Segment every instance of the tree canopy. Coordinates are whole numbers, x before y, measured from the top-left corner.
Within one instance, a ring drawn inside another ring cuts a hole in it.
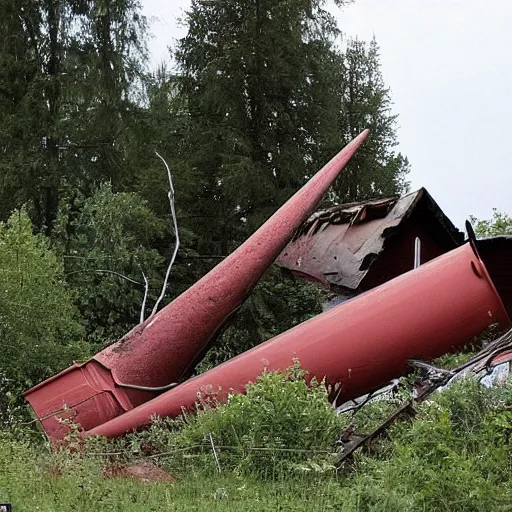
[[[496,209],[493,209],[493,213],[491,219],[477,219],[475,216],[470,219],[476,234],[479,238],[489,237],[503,235],[512,235],[512,217],[506,213],[500,211]]]
[[[69,319],[69,338],[88,341],[91,351],[116,339],[139,321],[144,278],[150,278],[149,300],[156,298],[176,239],[169,210],[167,176],[155,149],[170,163],[176,192],[175,203],[181,245],[165,296],[165,302],[180,293],[232,251],[355,135],[369,127],[373,134],[331,190],[328,202],[343,202],[404,192],[410,164],[397,150],[397,118],[392,109],[391,93],[382,78],[377,41],[345,40],[325,0],[193,0],[183,19],[188,33],[171,48],[173,67],[147,72],[147,25],[138,0],[0,0],[0,221],[10,221],[3,228],[5,241],[19,228],[46,265],[41,270],[55,286],[55,311],[69,299],[69,309],[58,314]],[[286,329],[319,311],[319,293],[313,288],[288,281],[272,269],[225,334],[224,349],[209,356],[215,363]],[[9,250],[2,261],[8,276],[19,271]],[[20,320],[10,307],[9,332],[13,337]],[[12,211],[24,212],[15,227]],[[49,321],[49,333],[62,328]],[[351,2],[337,0],[338,7]]]
[[[38,228],[50,233],[55,218],[63,189],[81,190],[88,193],[101,181],[112,180],[119,186],[129,178],[123,155],[123,146],[127,141],[127,129],[133,122],[138,106],[135,101],[145,55],[145,21],[140,12],[140,4],[135,0],[112,1],[106,0],[27,0],[18,2],[0,0],[0,120],[0,174],[2,181],[0,192],[0,215],[5,219],[12,209],[30,201],[33,209],[33,218]]]

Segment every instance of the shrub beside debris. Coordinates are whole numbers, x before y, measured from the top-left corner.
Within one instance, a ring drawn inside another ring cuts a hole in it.
[[[251,473],[267,477],[293,469],[302,464],[333,468],[335,442],[346,418],[339,416],[329,403],[325,385],[313,379],[308,386],[304,379],[306,373],[296,361],[295,365],[284,372],[266,372],[253,383],[249,384],[245,395],[232,395],[226,404],[220,404],[215,407],[205,404],[201,405],[196,415],[190,415],[178,420],[155,419],[149,430],[129,437],[131,448],[139,452],[155,453],[162,452],[170,453],[167,464],[187,464],[195,467],[210,468],[218,471],[234,470],[241,474]]]
[[[509,510],[512,502],[512,464],[510,440],[512,429],[512,385],[488,389],[471,380],[464,380],[439,393],[418,407],[418,414],[414,420],[396,423],[389,431],[387,439],[382,440],[368,452],[356,454],[355,466],[344,483],[347,493],[346,510],[370,511],[399,510],[477,511],[496,510]]]
[[[80,500],[97,501],[130,510],[130,500],[140,505],[141,496],[153,503],[200,503],[199,510],[215,510],[220,499],[224,510],[239,510],[243,504],[251,502],[257,510],[293,500],[293,510],[394,511],[468,511],[509,510],[512,502],[512,384],[486,388],[469,379],[463,379],[415,406],[416,415],[394,423],[386,432],[335,470],[332,457],[339,434],[351,424],[361,434],[371,431],[397,408],[402,397],[367,404],[354,414],[337,415],[327,401],[327,393],[322,383],[313,382],[308,388],[302,378],[306,375],[297,364],[284,373],[266,373],[248,387],[247,395],[230,397],[229,403],[213,408],[204,405],[196,416],[186,416],[178,420],[156,419],[149,430],[130,435],[121,440],[91,439],[84,448],[74,443],[72,451],[51,454],[39,444],[31,444],[0,433],[0,449],[5,470],[0,475],[0,489],[6,498],[32,505],[36,493],[43,510],[66,510],[56,507],[56,498],[79,510]],[[127,482],[125,473],[116,470],[132,465],[152,463],[164,469],[178,481],[144,488]]]

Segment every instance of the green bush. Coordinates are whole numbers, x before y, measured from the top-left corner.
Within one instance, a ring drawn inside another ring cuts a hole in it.
[[[132,439],[138,447],[141,439],[158,451],[178,450],[195,447],[206,448],[200,464],[215,467],[210,447],[210,434],[214,442],[222,467],[235,469],[241,473],[255,473],[261,476],[271,476],[296,467],[311,460],[321,465],[332,462],[331,455],[334,444],[341,431],[343,421],[330,406],[324,384],[314,380],[308,385],[304,379],[306,374],[297,363],[285,372],[268,372],[259,377],[256,382],[247,385],[246,394],[230,396],[228,402],[214,407],[203,405],[196,415],[188,415],[184,421],[157,421],[147,433],[138,434]]]
[[[65,261],[67,280],[75,293],[76,303],[85,322],[86,340],[101,348],[115,341],[139,323],[141,307],[144,295],[143,271],[149,279],[149,291],[147,317],[163,283],[164,260],[155,248],[168,228],[166,224],[154,215],[143,200],[135,193],[114,193],[109,184],[103,184],[92,197],[75,201],[72,209],[70,205],[63,205],[52,235],[54,244],[63,254]],[[128,277],[130,281],[120,276]]]
[[[509,510],[512,503],[512,455],[509,436],[512,432],[512,415],[509,410],[512,404],[512,387],[487,389],[468,379],[440,393],[436,393],[429,401],[418,407],[419,414],[414,421],[398,422],[389,432],[388,450],[385,457],[376,458],[371,454],[358,453],[355,471],[348,475],[344,483],[347,493],[344,503],[344,510],[373,511],[464,511]]]
[[[62,267],[43,236],[32,234],[32,225],[27,212],[23,209],[14,213],[6,223],[0,223],[0,338],[2,342],[2,355],[0,359],[0,372],[4,388],[16,390],[21,383],[25,386],[30,386],[66,367],[75,359],[82,359],[88,356],[87,346],[82,342],[83,330],[79,316],[64,280]],[[0,406],[5,407],[5,395]]]
[[[495,208],[493,208],[493,214],[491,219],[478,219],[472,216],[470,218],[472,224],[476,234],[480,238],[512,234],[512,219],[508,214],[499,211]]]

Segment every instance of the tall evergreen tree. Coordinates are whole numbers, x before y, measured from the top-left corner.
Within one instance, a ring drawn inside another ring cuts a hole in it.
[[[144,20],[139,13],[140,7],[136,0],[111,1],[107,0],[23,0],[19,2],[0,0],[1,25],[0,30],[0,129],[1,173],[3,181],[0,193],[1,215],[5,217],[10,209],[32,199],[37,223],[49,229],[56,215],[59,193],[63,186],[87,188],[96,180],[110,179],[119,181],[122,168],[124,126],[133,108],[129,97],[138,74],[144,47]]]
[[[196,229],[205,234],[199,252],[227,253],[295,191],[318,166],[318,144],[330,139],[334,143],[330,129],[336,122],[335,100],[327,92],[334,75],[322,64],[331,59],[332,46],[338,32],[334,18],[325,10],[323,0],[219,0],[214,2],[194,0],[187,15],[188,33],[179,43],[175,53],[181,78],[180,89],[186,100],[186,108],[191,121],[184,151],[187,167],[196,171],[200,178],[196,183],[197,200],[192,207],[197,221]]]
[[[42,88],[45,82],[40,78],[43,65],[41,61],[39,42],[42,22],[41,14],[35,2],[27,1],[18,2],[4,0],[0,2],[0,66],[0,154],[0,218],[6,219],[14,207],[26,201],[30,189],[34,191],[38,185],[36,169],[42,166],[42,153],[38,150],[45,130],[43,121],[46,108],[42,100]]]
[[[341,64],[343,68],[340,99],[341,103],[340,116],[341,144],[346,143],[367,127],[371,130],[371,135],[351,161],[334,186],[335,199],[340,202],[349,202],[373,198],[378,196],[399,194],[407,189],[406,177],[410,170],[408,159],[395,150],[398,143],[396,132],[397,115],[393,114],[390,90],[384,83],[380,67],[379,49],[375,38],[368,44],[357,39],[348,40],[347,49],[343,52]]]
[[[188,33],[179,43],[176,50],[179,89],[188,124],[181,146],[180,167],[184,173],[194,172],[195,200],[188,205],[196,223],[191,229],[204,234],[197,248],[200,253],[226,254],[251,232],[343,145],[365,128],[371,128],[371,137],[335,186],[331,200],[349,201],[402,192],[406,186],[405,179],[409,166],[407,159],[396,151],[396,117],[391,111],[390,93],[382,78],[377,44],[351,40],[343,53],[336,45],[340,33],[323,0],[253,0],[249,2],[238,0],[194,0],[186,18]]]

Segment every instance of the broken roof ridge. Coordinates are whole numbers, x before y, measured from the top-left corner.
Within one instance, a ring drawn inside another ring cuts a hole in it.
[[[441,224],[455,243],[459,246],[464,240],[464,235],[444,213],[438,204],[425,187],[421,187],[416,190],[400,195],[384,196],[357,202],[343,203],[326,208],[318,209],[299,227],[294,236],[292,242],[303,236],[312,236],[327,225],[338,224],[350,224],[350,226],[380,218],[383,218],[390,214],[397,204],[404,202],[407,206],[401,214],[402,221],[406,220],[412,213],[420,201],[426,200],[437,221]]]

